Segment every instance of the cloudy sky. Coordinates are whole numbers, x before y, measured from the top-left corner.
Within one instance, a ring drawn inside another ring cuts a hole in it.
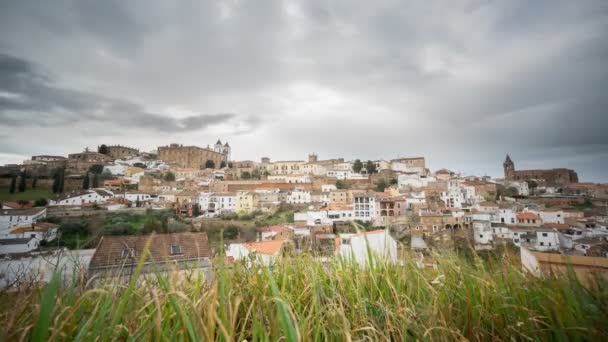
[[[219,139],[230,142],[235,159],[303,159],[311,151],[323,158],[339,157],[368,159],[425,156],[431,169],[445,167],[471,174],[501,175],[504,155],[510,153],[518,168],[557,167],[575,168],[583,180],[608,182],[608,1],[518,1],[351,1],[258,1],[149,1],[97,0],[11,1],[0,0],[0,164],[20,161],[34,154],[67,154],[103,143],[128,145],[147,150],[173,142],[205,146]]]

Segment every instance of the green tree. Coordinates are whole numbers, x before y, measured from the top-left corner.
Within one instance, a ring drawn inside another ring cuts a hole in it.
[[[18,191],[21,192],[25,192],[26,188],[26,178],[27,176],[25,171],[22,171],[20,174],[19,180]]]
[[[99,175],[97,174],[93,174],[92,188],[99,188]]]
[[[356,159],[354,163],[352,168],[355,173],[360,173],[363,168],[363,164],[360,159]]]
[[[89,173],[85,173],[83,180],[82,189],[85,190],[89,189]]]
[[[45,206],[49,203],[48,202],[45,198],[39,198],[34,202],[34,206],[39,207]]]
[[[239,233],[238,227],[234,225],[230,225],[224,229],[223,234],[224,239],[233,240],[237,238]]]
[[[147,216],[146,220],[144,221],[143,228],[143,232],[146,233],[150,233],[155,232],[159,233],[162,232],[162,224],[160,220],[152,216]]]
[[[215,164],[213,160],[207,160],[205,164],[205,168],[209,169],[210,168],[215,168]]]
[[[167,172],[164,176],[164,180],[167,181],[175,181],[176,178],[174,173],[173,173],[169,171],[170,172]]]
[[[9,186],[9,193],[14,194],[15,192],[16,186],[16,182],[17,178],[14,174],[11,179],[11,182]]]
[[[220,164],[220,168],[225,168],[227,166],[225,161],[222,161]]]
[[[347,189],[349,188],[349,184],[346,182],[342,180],[337,180],[335,184],[337,189]]]
[[[228,166],[229,168],[233,168],[233,162],[228,162]]]
[[[377,172],[376,166],[375,163],[369,160],[368,160],[365,167],[367,171],[368,174],[370,175]]]
[[[393,185],[397,185],[398,183],[398,179],[396,178],[391,178],[390,180],[390,184]]]
[[[34,176],[32,183],[32,189],[35,189],[37,185],[38,176],[36,176],[38,175]]]
[[[114,177],[109,169],[104,169],[104,171],[99,175],[99,179],[102,181],[108,180],[109,179],[113,179]]]
[[[98,153],[104,154],[107,155],[109,154],[109,149],[107,145],[103,144],[98,147]]]
[[[96,174],[101,174],[103,172],[104,168],[104,166],[99,164],[94,164],[96,165],[92,165],[89,169],[89,172]]]
[[[245,171],[241,173],[241,178],[244,179],[251,179],[251,173],[249,171]]]
[[[374,189],[378,192],[384,192],[384,191],[388,186],[389,188],[389,183],[383,178],[382,178],[378,180],[376,184],[376,189]]]

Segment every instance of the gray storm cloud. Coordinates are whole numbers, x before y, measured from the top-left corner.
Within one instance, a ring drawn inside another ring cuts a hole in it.
[[[386,158],[409,155],[426,155],[431,168],[447,167],[470,173],[500,175],[503,156],[508,152],[515,158],[517,167],[570,167],[578,170],[582,180],[608,180],[605,170],[608,166],[608,99],[605,95],[608,83],[608,1],[446,1],[294,1],[71,1],[36,2],[27,0],[0,4],[0,133],[1,153],[35,154],[44,140],[69,132],[71,140],[61,145],[61,151],[76,150],[101,140],[154,147],[172,141],[205,145],[219,138],[230,141],[237,159],[256,159],[265,154],[274,158],[300,158],[313,150],[323,157]],[[29,141],[15,142],[26,133]]]

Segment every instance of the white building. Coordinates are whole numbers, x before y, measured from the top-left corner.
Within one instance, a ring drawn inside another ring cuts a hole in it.
[[[361,193],[359,194],[354,194],[353,201],[354,219],[364,221],[371,221],[375,218],[376,210],[376,199],[373,194],[365,193]]]
[[[50,206],[69,205],[79,206],[84,204],[93,203],[102,203],[114,197],[113,193],[107,190],[103,189],[92,189],[90,190],[86,190],[74,193],[69,193],[61,195],[48,201]]]
[[[209,198],[209,212],[212,208],[217,213],[235,211],[237,207],[237,197],[235,193],[212,193]],[[199,199],[200,202],[200,196]]]
[[[535,212],[541,219],[543,223],[551,223],[564,224],[565,222],[565,214],[563,210],[556,210],[547,209],[536,212]]]
[[[0,240],[0,255],[6,255],[28,253],[37,249],[39,245],[39,241],[33,237],[25,237],[27,238],[22,238],[4,239]]]
[[[428,186],[429,182],[435,182],[437,179],[434,177],[430,177],[421,176],[420,173],[406,173],[398,176],[398,186],[400,189],[417,188],[424,187]]]
[[[266,178],[269,180],[276,181],[280,181],[288,183],[311,183],[312,181],[312,177],[308,174],[280,174],[278,175],[270,175]]]
[[[12,209],[0,209],[0,232],[18,226],[27,225],[35,223],[39,220],[46,217],[47,211],[45,207],[33,207],[35,208]]]
[[[476,245],[488,245],[493,243],[494,239],[494,232],[489,221],[479,221],[473,220],[473,234],[474,240]]]
[[[148,201],[152,199],[152,196],[149,194],[137,192],[127,192],[123,193],[115,193],[115,197],[122,198],[124,198],[130,202],[135,202],[139,201],[141,202]]]
[[[340,234],[337,243],[337,254],[344,259],[355,261],[361,265],[368,265],[368,250],[375,260],[383,260],[393,262],[397,261],[397,243],[387,230],[377,230],[359,234]]]
[[[307,190],[296,189],[294,190],[289,192],[287,196],[286,202],[292,204],[304,204],[311,203],[312,201],[312,196],[311,192]]]
[[[337,188],[335,184],[322,184],[321,187],[321,191],[324,192],[329,192],[337,190]]]

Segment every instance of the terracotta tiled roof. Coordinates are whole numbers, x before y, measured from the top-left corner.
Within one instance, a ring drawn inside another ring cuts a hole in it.
[[[552,229],[556,229],[560,230],[569,229],[571,228],[571,226],[567,224],[551,223],[546,223],[541,227]]]
[[[34,231],[46,231],[52,229],[59,228],[59,225],[51,223],[43,222],[39,223],[30,224],[14,227],[10,230],[11,234],[15,234]]]
[[[354,207],[350,204],[343,204],[333,203],[329,203],[327,210],[352,210],[353,208]]]
[[[257,242],[253,242],[245,244],[246,248],[253,253],[254,251],[259,254],[275,255],[279,253],[283,245],[286,240],[270,240],[272,241]]]
[[[149,238],[151,240],[149,250],[151,259],[146,260],[146,262],[154,261],[158,263],[162,263],[168,260],[170,261],[189,260],[211,257],[211,254],[206,233],[199,233],[186,232],[182,233],[157,234],[138,236],[107,236],[102,238],[93,256],[89,268],[120,266],[124,264],[131,264],[137,263]],[[171,245],[178,245],[182,253],[171,254]],[[134,254],[134,258],[124,258],[123,253],[126,249],[126,253],[132,251]]]
[[[519,213],[516,215],[517,219],[533,219],[535,220],[539,218],[536,214],[529,212],[521,212],[523,213]]]

